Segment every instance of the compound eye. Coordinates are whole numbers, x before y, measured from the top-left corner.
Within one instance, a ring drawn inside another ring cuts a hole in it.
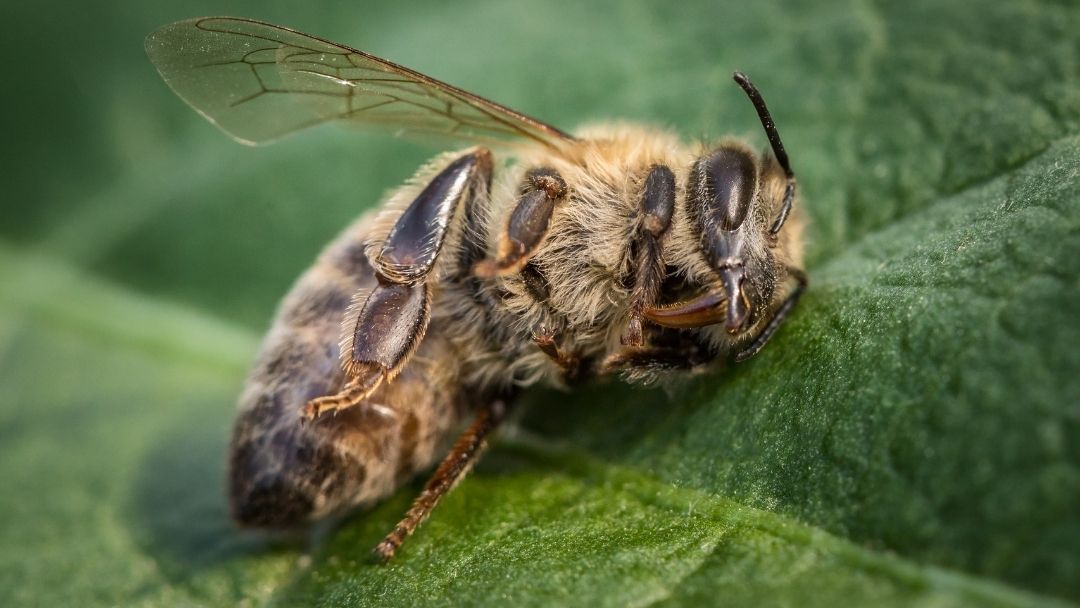
[[[703,232],[707,233],[716,228],[729,232],[737,230],[743,223],[748,213],[757,182],[757,166],[753,158],[745,151],[735,148],[721,148],[695,163],[691,193],[701,214]]]

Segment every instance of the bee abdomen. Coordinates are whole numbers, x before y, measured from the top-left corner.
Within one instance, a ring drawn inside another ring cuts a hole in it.
[[[229,467],[229,496],[234,519],[242,525],[258,527],[290,527],[303,523],[317,512],[321,494],[327,494],[323,488],[341,483],[335,479],[346,472],[362,478],[366,473],[364,463],[354,463],[346,469],[328,438],[300,424],[300,409],[310,395],[320,394],[341,383],[333,340],[328,342],[289,328],[277,327],[268,338],[258,359],[241,401],[241,410],[234,427]],[[282,309],[282,316],[297,311]]]
[[[312,398],[334,393],[345,384],[338,351],[341,325],[354,292],[374,286],[374,273],[364,254],[363,225],[353,227],[328,247],[315,266],[305,273],[284,300],[254,366],[244,392],[233,434],[229,466],[229,495],[232,515],[240,525],[269,528],[287,528],[384,498],[415,473],[431,465],[468,410],[458,385],[450,345],[435,325],[419,347],[416,358],[396,378],[356,406],[305,424],[301,422],[302,407]]]

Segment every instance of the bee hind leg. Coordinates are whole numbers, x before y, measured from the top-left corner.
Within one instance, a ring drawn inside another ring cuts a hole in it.
[[[486,446],[486,439],[499,425],[504,419],[508,408],[503,400],[495,400],[486,407],[480,410],[472,423],[459,438],[449,453],[443,460],[403,518],[387,536],[377,544],[373,551],[377,558],[383,561],[389,560],[408,536],[412,534],[443,498],[475,465]]]
[[[478,148],[457,158],[436,174],[398,218],[372,262],[377,282],[373,289],[365,289],[354,296],[352,309],[357,317],[346,325],[341,346],[342,364],[346,377],[344,388],[337,394],[312,400],[304,405],[302,420],[312,420],[327,411],[335,411],[354,406],[373,393],[380,385],[393,379],[405,365],[422,340],[430,320],[432,294],[427,279],[438,257],[461,202],[485,197],[492,170],[491,152]]]
[[[344,410],[357,404],[369,395],[382,384],[384,376],[380,371],[374,371],[364,376],[355,378],[347,382],[339,393],[314,399],[305,404],[301,420],[311,420],[326,412]]]

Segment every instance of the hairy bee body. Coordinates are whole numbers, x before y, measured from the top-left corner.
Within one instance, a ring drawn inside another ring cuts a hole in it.
[[[329,245],[283,300],[241,399],[240,416],[234,432],[230,495],[237,520],[259,526],[292,525],[381,500],[412,476],[432,466],[466,418],[486,399],[516,386],[567,384],[565,370],[536,346],[533,339],[540,327],[560,337],[560,348],[573,352],[584,377],[596,373],[596,364],[619,349],[632,291],[627,280],[634,270],[630,249],[640,222],[639,203],[642,177],[653,165],[676,167],[676,183],[686,183],[689,167],[702,150],[684,146],[667,132],[631,125],[586,129],[573,149],[555,156],[541,148],[519,151],[517,164],[497,171],[485,205],[475,209],[485,259],[497,256],[499,234],[517,200],[520,185],[531,168],[552,167],[566,182],[569,199],[553,212],[547,236],[531,256],[528,269],[483,281],[454,279],[468,275],[475,260],[448,255],[437,263],[430,325],[417,351],[396,378],[353,407],[301,426],[301,408],[311,399],[340,391],[344,383],[339,342],[355,294],[368,293],[377,282],[370,255],[378,250],[396,220],[428,181],[463,151],[440,155],[391,196],[379,211],[361,217]],[[662,244],[670,267],[664,271],[691,285],[708,285],[711,270],[698,253],[698,237],[677,205]],[[730,353],[741,342],[715,325],[694,338],[709,359]],[[464,224],[447,235],[448,250],[462,249],[467,229]],[[629,379],[651,381],[663,376],[651,367],[627,370]],[[780,265],[800,265],[798,247],[786,245]],[[784,236],[798,243],[798,214]],[[742,342],[769,318],[765,314],[742,335]],[[776,172],[777,189],[783,190],[783,173]]]
[[[229,494],[233,515],[240,524],[272,528],[290,527],[380,500],[436,461],[467,419],[469,423],[399,525],[375,549],[387,559],[479,457],[486,438],[503,420],[512,392],[539,383],[565,387],[582,378],[611,375],[646,384],[758,353],[788,315],[806,286],[795,176],[762,96],[743,73],[733,77],[754,105],[771,147],[759,154],[738,140],[687,145],[669,132],[630,124],[600,125],[574,135],[379,57],[282,27],[242,18],[208,17],[174,23],[147,37],[147,51],[168,84],[204,116],[243,144],[267,143],[302,128],[328,121],[379,124],[467,139],[483,145],[438,156],[373,212],[360,218],[328,246],[282,301],[242,395],[230,453]],[[487,145],[515,141],[492,152]]]

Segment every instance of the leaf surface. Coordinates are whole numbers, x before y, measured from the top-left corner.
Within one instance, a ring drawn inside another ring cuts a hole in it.
[[[173,11],[124,1],[105,7],[96,24],[15,6],[0,9],[14,27],[3,43],[14,94],[5,97],[6,198],[0,208],[0,495],[0,605],[703,605],[1039,605],[1080,601],[1080,133],[1080,10],[1066,2],[843,2],[814,6],[791,2],[636,4],[469,2],[337,5],[306,12],[242,2]],[[222,479],[226,439],[236,396],[263,328],[282,293],[339,228],[411,174],[433,151],[383,136],[317,129],[263,150],[234,146],[172,97],[142,53],[142,36],[168,21],[217,12],[251,15],[371,51],[569,130],[589,120],[615,118],[669,124],[691,139],[736,134],[764,146],[752,109],[729,79],[736,67],[753,76],[777,118],[809,211],[810,290],[774,341],[752,361],[661,393],[604,383],[573,394],[536,391],[473,476],[461,484],[388,567],[368,562],[369,548],[395,522],[419,487],[415,483],[375,509],[302,537],[275,539],[238,533],[226,521]]]

